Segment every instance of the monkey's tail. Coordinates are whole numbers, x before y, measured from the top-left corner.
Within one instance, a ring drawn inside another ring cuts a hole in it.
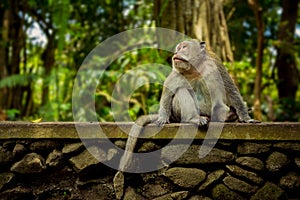
[[[145,125],[155,121],[158,119],[158,115],[143,115],[145,116],[140,116],[132,127],[129,134],[126,145],[124,154],[123,155],[120,161],[119,167],[119,171],[115,174],[115,176],[113,180],[114,188],[117,200],[121,199],[124,193],[124,176],[123,171],[129,167],[131,165],[132,161],[132,156],[136,143],[138,137],[142,131],[142,130]]]
[[[137,140],[137,139],[142,131],[142,130],[144,126],[157,120],[158,119],[158,115],[143,115],[138,118],[135,123],[132,127],[129,134],[126,145],[124,154],[123,155],[120,161],[119,168],[120,171],[122,171],[126,170],[126,168],[130,167],[130,166],[132,162],[132,157],[133,151],[135,147]]]

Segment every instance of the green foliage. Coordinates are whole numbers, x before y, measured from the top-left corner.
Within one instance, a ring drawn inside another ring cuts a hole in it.
[[[31,82],[37,78],[36,74],[16,74],[8,77],[6,77],[1,80],[0,81],[0,88],[9,87],[7,88],[12,88],[18,86],[26,86],[30,84],[30,82]]]
[[[26,35],[20,59],[20,66],[19,71],[13,73],[8,66],[8,76],[0,80],[0,88],[26,88],[22,97],[22,109],[7,107],[6,112],[11,120],[23,119],[27,120],[41,118],[45,121],[61,120],[72,121],[72,95],[73,83],[77,71],[90,51],[107,38],[126,30],[133,28],[155,26],[153,16],[153,1],[147,0],[125,0],[121,1],[111,0],[100,1],[96,0],[85,1],[79,0],[44,0],[38,1],[28,0],[29,10],[25,7],[20,11],[20,15],[24,16],[24,34],[37,23],[47,38],[46,43],[53,42],[55,63],[50,69],[45,70],[45,53],[47,45],[35,42],[37,40]],[[99,73],[87,72],[87,76],[82,79],[84,89],[77,95],[95,98],[98,121],[113,121],[114,119],[111,107],[112,102],[121,107],[126,100],[129,105],[129,110],[124,109],[121,114],[130,116],[124,120],[134,120],[138,115],[157,112],[160,95],[162,88],[161,84],[170,70],[168,60],[170,53],[155,49],[142,48],[137,50],[124,52],[103,72],[103,75],[99,81]],[[251,108],[254,97],[253,92],[256,73],[255,66],[257,32],[253,13],[246,1],[230,0],[224,4],[224,8],[230,37],[234,52],[235,62],[225,64],[238,86],[242,95]],[[296,105],[296,110],[283,110],[283,105],[290,104],[290,100],[279,100],[277,92],[275,72],[273,68],[276,54],[275,47],[279,42],[276,37],[280,18],[280,1],[259,1],[263,8],[263,18],[265,26],[265,45],[263,65],[262,96],[262,107],[264,120],[280,120],[287,115],[294,121],[300,120],[299,114],[293,115],[293,112],[300,113],[300,91],[298,90]],[[101,57],[94,56],[92,64],[100,64],[106,61]],[[89,84],[98,84],[97,90],[92,95],[88,89]],[[43,94],[48,86],[48,101],[43,103]],[[128,38],[128,45],[134,45],[138,43],[134,38]],[[81,108],[80,112],[85,113],[91,102],[85,102],[87,106]],[[294,45],[291,51],[300,52],[300,45]],[[164,0],[162,6],[161,13],[170,1]],[[295,53],[299,70],[300,64],[299,53]],[[113,95],[114,91],[122,95],[117,99]],[[157,67],[153,64],[160,64],[164,66]],[[298,37],[295,44],[300,43]],[[133,91],[127,94],[126,91]]]

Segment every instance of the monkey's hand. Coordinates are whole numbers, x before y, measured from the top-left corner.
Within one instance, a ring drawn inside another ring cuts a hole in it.
[[[169,119],[161,117],[159,117],[158,120],[157,119],[154,123],[159,126],[163,126],[165,124],[170,123]]]
[[[203,126],[208,124],[209,120],[209,118],[205,116],[200,116],[199,122],[199,126]]]

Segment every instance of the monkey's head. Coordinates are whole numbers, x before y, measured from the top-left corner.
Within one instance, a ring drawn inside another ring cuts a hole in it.
[[[173,67],[180,72],[184,72],[189,71],[193,67],[197,68],[202,61],[206,52],[205,50],[206,50],[205,46],[206,46],[205,42],[201,42],[193,39],[194,40],[187,40],[180,43],[176,46],[175,53],[173,57],[172,58]]]

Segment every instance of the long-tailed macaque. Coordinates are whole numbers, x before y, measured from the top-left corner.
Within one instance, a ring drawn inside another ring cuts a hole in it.
[[[135,146],[137,138],[142,130],[143,126],[149,123],[155,123],[160,126],[166,123],[175,122],[190,122],[201,126],[206,125],[209,121],[221,121],[219,122],[238,120],[239,122],[254,123],[259,121],[251,119],[248,113],[248,109],[243,100],[238,89],[220,60],[215,54],[207,50],[205,43],[197,40],[188,40],[180,43],[176,46],[175,53],[172,59],[172,71],[165,81],[160,101],[159,115],[148,115],[139,117],[131,130],[126,145],[125,152],[120,162],[119,171],[115,177],[117,179],[124,178],[120,171],[126,170],[131,165],[131,156]]]
[[[232,79],[223,65],[221,61],[213,52],[206,50],[205,42],[200,42],[196,40],[190,40],[188,41],[184,41],[177,45],[175,53],[173,57],[173,70],[170,75],[166,79],[161,97],[160,103],[159,118],[156,123],[159,125],[169,122],[170,118],[174,117],[172,115],[174,107],[171,100],[178,89],[183,87],[188,88],[186,85],[181,82],[178,87],[174,86],[177,82],[176,77],[180,74],[181,79],[183,76],[185,80],[193,90],[193,92],[196,96],[196,105],[200,110],[200,114],[209,116],[211,121],[230,121],[233,111],[236,114],[239,122],[256,122],[255,120],[251,119],[248,113],[248,109],[243,100],[238,89],[235,85]],[[203,120],[200,116],[200,125]],[[178,105],[184,107],[185,105]]]

